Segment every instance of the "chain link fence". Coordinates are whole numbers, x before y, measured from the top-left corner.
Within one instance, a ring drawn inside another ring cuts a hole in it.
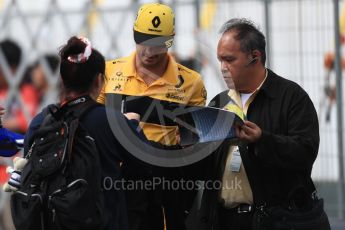
[[[256,22],[267,36],[268,66],[280,75],[297,82],[307,91],[313,101],[319,115],[321,140],[318,158],[314,166],[313,177],[321,194],[326,200],[326,208],[330,216],[343,218],[344,202],[340,202],[345,193],[340,187],[345,183],[340,175],[344,162],[339,162],[338,126],[335,91],[336,87],[336,75],[333,54],[336,50],[335,33],[336,24],[334,18],[335,13],[334,0],[221,0],[171,0],[162,2],[172,5],[176,14],[176,39],[172,50],[180,61],[188,63],[196,69],[200,69],[208,90],[208,100],[225,88],[219,69],[216,53],[217,42],[219,37],[218,30],[225,21],[233,17],[246,17]],[[147,1],[77,0],[37,0],[33,1],[17,0],[0,0],[0,41],[11,39],[20,45],[22,52],[20,62],[15,71],[6,61],[4,50],[0,48],[0,68],[7,83],[6,92],[0,90],[0,104],[10,111],[16,108],[22,110],[22,114],[29,123],[35,113],[48,104],[57,101],[59,92],[58,70],[52,67],[46,56],[55,54],[71,35],[84,35],[90,38],[94,47],[101,51],[107,59],[128,55],[134,51],[135,45],[133,39],[132,25],[139,5]],[[47,85],[33,111],[27,101],[27,96],[20,90],[34,65],[40,65],[47,80]],[[342,9],[343,3],[339,1],[339,8]],[[342,46],[337,48],[344,50]]]

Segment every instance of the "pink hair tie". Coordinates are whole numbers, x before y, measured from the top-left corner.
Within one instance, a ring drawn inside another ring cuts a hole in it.
[[[68,56],[67,60],[73,63],[85,63],[89,58],[92,52],[92,48],[91,43],[87,38],[83,37],[78,37],[78,39],[79,39],[86,44],[86,46],[84,52],[76,55],[72,55]]]

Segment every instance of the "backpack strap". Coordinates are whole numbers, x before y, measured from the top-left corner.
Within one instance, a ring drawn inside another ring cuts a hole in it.
[[[37,129],[36,128],[28,141],[29,145],[29,149],[27,154],[23,156],[27,159],[29,159],[31,156],[32,151],[34,146],[35,146],[35,138],[42,133],[42,131],[46,125],[58,120],[56,116],[56,113],[59,109],[59,105],[57,104],[51,104],[42,109],[42,110],[41,114],[43,115],[43,119],[41,123],[39,125]]]
[[[90,111],[94,108],[102,105],[94,101],[90,96],[84,95],[86,96],[81,96],[70,101],[66,103],[60,108],[61,114],[61,115],[69,124],[69,135],[68,139],[69,139],[67,148],[68,158],[68,162],[70,162],[72,153],[72,149],[74,141],[74,138],[79,125],[79,121]]]
[[[40,123],[40,127],[43,127],[52,121],[52,119],[57,120],[59,120],[59,116],[58,118],[57,116],[59,109],[59,105],[57,104],[51,104],[47,106],[42,110],[42,112],[44,118],[41,124]]]

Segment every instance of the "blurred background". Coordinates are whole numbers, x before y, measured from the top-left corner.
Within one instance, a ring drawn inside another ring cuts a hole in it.
[[[208,92],[208,102],[215,95],[226,88],[219,71],[220,67],[216,57],[216,48],[219,36],[218,31],[223,23],[233,17],[246,17],[257,23],[267,37],[267,66],[283,77],[296,81],[308,92],[317,110],[319,116],[321,141],[318,158],[314,164],[313,177],[319,191],[319,195],[325,199],[325,208],[332,221],[332,229],[345,229],[345,186],[343,134],[344,128],[344,107],[342,70],[345,66],[345,60],[341,57],[345,50],[345,5],[343,0],[168,0],[164,1],[116,0],[0,0],[0,105],[6,108],[7,114],[3,121],[4,126],[14,131],[24,133],[33,116],[48,104],[58,101],[59,88],[58,73],[59,60],[57,56],[60,47],[73,35],[81,35],[89,37],[94,47],[101,51],[108,60],[128,55],[135,50],[132,27],[139,5],[150,2],[161,2],[169,5],[175,10],[176,24],[176,37],[171,51],[182,64],[201,72]],[[3,193],[0,197],[0,208],[2,229],[12,229],[9,221],[8,204],[8,197]],[[0,184],[6,181],[5,167],[9,163],[8,159],[0,159],[2,166],[0,170]]]

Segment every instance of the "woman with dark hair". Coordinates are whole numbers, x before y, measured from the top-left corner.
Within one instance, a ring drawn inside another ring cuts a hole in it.
[[[56,54],[52,54],[48,53],[41,56],[31,65],[27,68],[24,74],[20,87],[27,87],[27,85],[33,88],[36,94],[37,101],[39,106],[46,105],[46,101],[50,101],[50,97],[51,98],[55,96],[55,92],[51,95],[49,94],[52,88],[60,84],[60,81],[55,81],[54,78],[58,76],[57,72],[60,65],[60,57]],[[56,93],[60,93],[59,91]]]
[[[104,80],[105,62],[104,58],[97,50],[92,48],[90,43],[86,38],[80,37],[73,37],[68,40],[67,44],[62,47],[59,54],[61,59],[60,71],[63,87],[60,106],[72,106],[81,98],[88,98],[95,101],[102,88]],[[104,106],[95,106],[79,119],[81,123],[88,133],[95,141],[99,153],[103,179],[110,178],[113,180],[121,180],[121,162],[123,162],[125,156],[129,155],[116,138],[113,133],[109,125],[106,114],[106,110]],[[105,229],[120,230],[124,230],[128,229],[127,217],[125,204],[125,200],[123,190],[111,189],[103,189],[105,210],[104,209]],[[24,154],[27,154],[34,138],[34,133],[40,126],[44,118],[44,111],[35,117],[31,123],[30,127],[25,139]],[[117,119],[122,119],[126,122],[135,130],[138,124],[138,114],[125,114],[126,118],[124,120],[123,114],[113,111]]]

